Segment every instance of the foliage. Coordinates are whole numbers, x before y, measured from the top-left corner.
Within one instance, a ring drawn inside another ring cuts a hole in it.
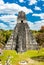
[[[34,57],[43,56],[44,58],[44,48],[37,51],[38,50],[29,50],[23,53],[19,53],[17,54],[15,50],[3,50],[3,54],[0,56],[1,62],[2,60],[3,65],[5,65],[5,61],[7,60],[10,55],[10,58],[11,56],[10,61],[12,64],[13,65],[17,65],[18,62],[24,60],[28,60],[26,59]],[[42,65],[42,64],[41,63],[41,65]],[[43,63],[43,65],[44,65],[44,64]]]
[[[36,31],[37,30],[32,30],[32,32],[35,37],[36,41],[37,41],[39,46],[43,46],[44,48],[44,26],[42,26],[40,30]]]
[[[5,44],[10,36],[12,32],[11,30],[7,30],[7,31],[1,29],[0,32],[0,45],[1,43],[5,45]]]
[[[39,45],[43,45],[44,43],[44,33],[39,33],[36,35],[36,39],[39,44]]]

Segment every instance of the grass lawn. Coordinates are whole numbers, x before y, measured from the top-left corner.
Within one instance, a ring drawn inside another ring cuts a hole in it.
[[[2,63],[2,65],[5,65],[5,61],[8,60],[9,56],[10,58],[10,63],[13,65],[21,65],[19,63],[20,61],[24,61],[24,60],[28,62],[27,65],[44,65],[44,48],[43,48],[39,50],[29,50],[23,53],[16,53],[16,51],[14,50],[3,50],[2,55],[0,55],[0,59]],[[41,60],[43,57],[43,61],[39,61],[36,59],[39,59],[39,56]],[[29,62],[32,61],[34,63]]]

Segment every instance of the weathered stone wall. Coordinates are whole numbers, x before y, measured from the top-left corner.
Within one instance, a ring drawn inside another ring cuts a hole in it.
[[[13,40],[16,45],[14,46],[17,46],[13,48],[15,48],[17,52],[23,52],[29,49],[37,49],[37,43],[33,35],[32,36],[32,32],[31,32],[27,23],[17,23],[17,27],[16,25],[17,31],[17,36],[15,35],[15,31],[14,34]],[[14,37],[16,36],[16,38]]]

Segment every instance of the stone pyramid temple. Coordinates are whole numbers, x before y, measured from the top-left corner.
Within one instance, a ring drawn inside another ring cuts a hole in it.
[[[21,11],[18,13],[17,22],[17,23],[13,31],[13,32],[8,40],[7,44],[5,45],[5,49],[8,50],[16,50],[18,52],[23,52],[30,49],[31,50],[35,49],[33,50],[37,49],[38,45],[29,27],[27,23],[25,12]]]

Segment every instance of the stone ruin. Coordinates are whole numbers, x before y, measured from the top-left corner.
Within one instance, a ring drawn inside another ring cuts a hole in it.
[[[29,27],[27,22],[25,12],[21,11],[18,13],[17,22],[17,23],[13,31],[13,32],[10,37],[6,45],[5,44],[5,49],[8,50],[16,50],[18,52],[23,52],[30,49],[30,50],[34,50],[38,48],[38,45]]]

